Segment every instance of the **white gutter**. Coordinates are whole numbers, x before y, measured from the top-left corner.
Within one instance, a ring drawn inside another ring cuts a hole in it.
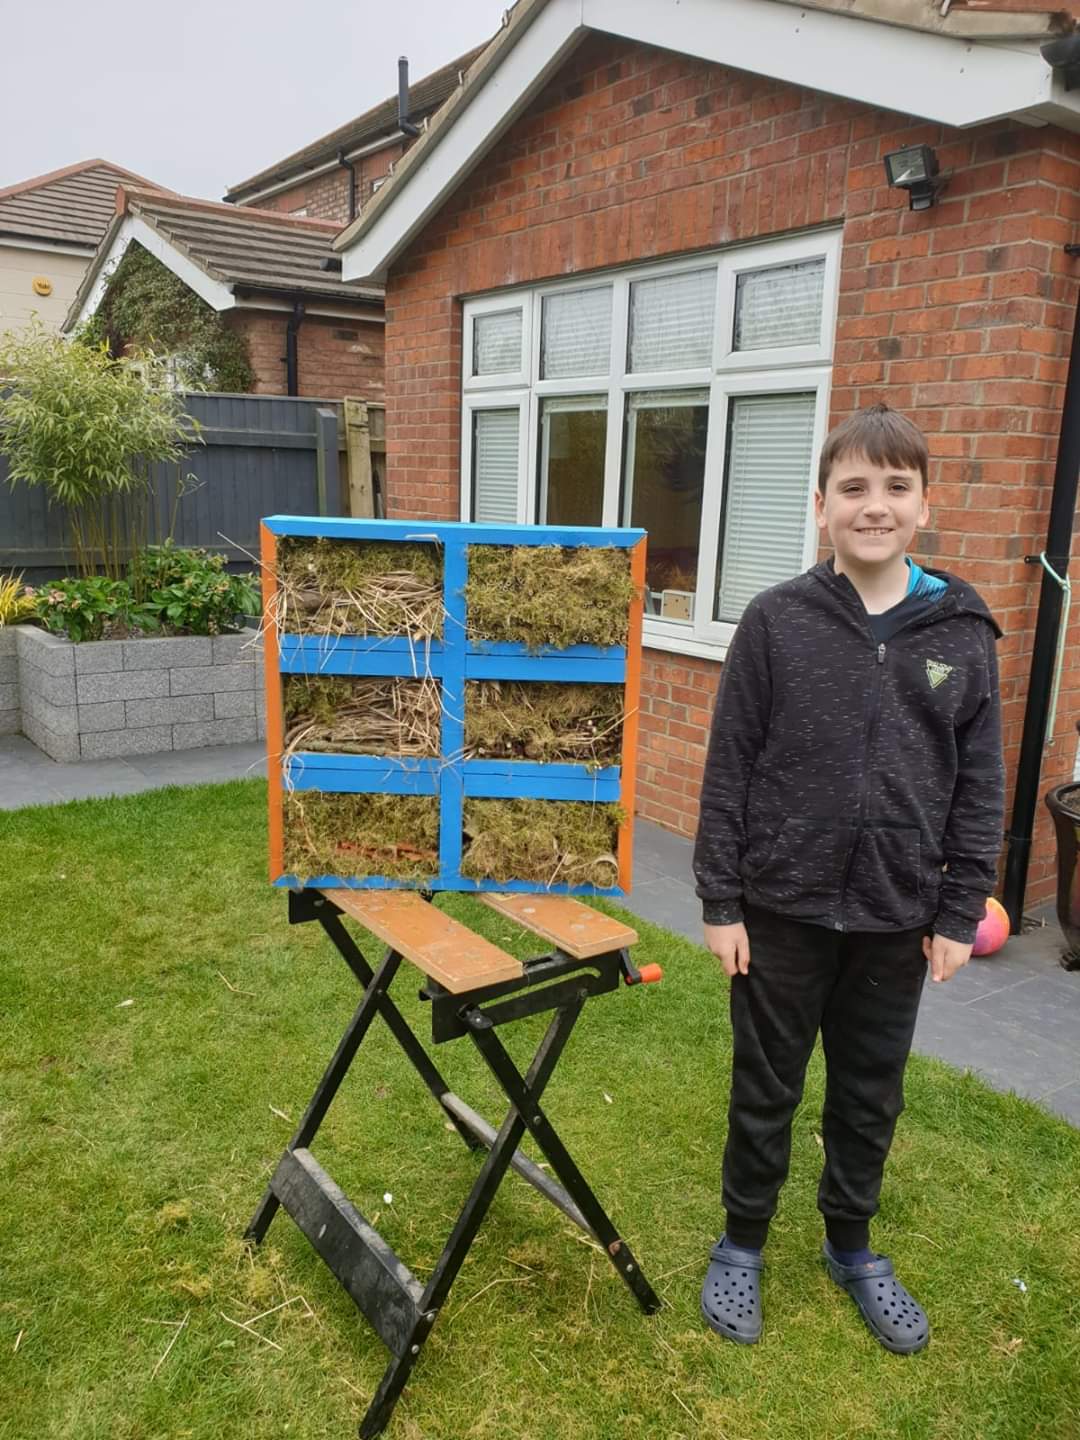
[[[0,246],[21,249],[75,256],[88,259],[93,256],[97,247],[92,245],[81,245],[71,242],[56,242],[45,239],[32,239],[6,235],[0,227]]]

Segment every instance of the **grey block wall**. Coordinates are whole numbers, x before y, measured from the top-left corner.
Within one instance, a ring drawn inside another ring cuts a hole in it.
[[[20,627],[15,631],[23,733],[56,761],[109,758],[255,740],[265,732],[260,641],[253,630],[232,636],[89,642],[77,645],[33,627]]]
[[[16,631],[9,627],[0,627],[0,734],[18,733],[21,729]]]

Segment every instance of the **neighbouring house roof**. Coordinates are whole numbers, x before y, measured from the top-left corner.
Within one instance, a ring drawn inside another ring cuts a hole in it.
[[[1080,131],[1080,93],[1040,55],[1040,43],[1075,24],[1052,0],[1044,12],[1020,14],[1020,36],[1014,5],[1034,11],[1037,0],[975,0],[815,0],[803,5],[794,0],[519,0],[505,15],[503,27],[470,67],[459,86],[362,212],[335,240],[346,280],[384,279],[390,265],[590,33],[599,32],[951,126],[966,127],[1009,116]]]
[[[346,285],[337,273],[331,246],[337,223],[123,187],[117,194],[114,218],[96,252],[63,326],[66,331],[95,313],[110,275],[131,242],[139,242],[220,312],[241,305],[266,305],[268,297],[276,297],[278,307],[303,299],[315,314],[317,302],[332,307],[383,306],[382,287]],[[335,267],[329,271],[322,266],[328,259]]]
[[[228,188],[225,199],[231,203],[244,204],[255,194],[293,179],[299,181],[310,170],[379,140],[399,135],[397,93],[349,122],[246,180]],[[457,88],[461,75],[486,47],[482,44],[412,84],[409,89],[409,120],[419,125],[440,107]]]
[[[33,240],[82,247],[89,253],[95,249],[113,219],[117,186],[126,183],[157,190],[154,183],[124,168],[101,159],[91,159],[0,189],[0,240],[6,236],[26,241]]]

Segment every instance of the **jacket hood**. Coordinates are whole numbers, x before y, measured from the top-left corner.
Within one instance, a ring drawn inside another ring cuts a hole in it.
[[[950,615],[968,614],[978,617],[990,626],[996,638],[1000,639],[1004,633],[980,595],[968,582],[948,572],[923,567],[926,573],[946,582],[948,588],[937,609],[940,619]],[[807,576],[823,584],[848,606],[860,603],[857,592],[846,576],[836,573],[833,556],[809,569]]]

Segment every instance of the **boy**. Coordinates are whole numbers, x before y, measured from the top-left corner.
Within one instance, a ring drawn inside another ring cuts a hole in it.
[[[875,1338],[892,1352],[910,1353],[928,1344],[928,1318],[868,1243],[886,1159],[903,1101],[902,1082],[927,966],[934,982],[947,981],[967,960],[994,878],[1003,829],[1003,772],[995,643],[1000,632],[975,590],[953,576],[924,573],[905,553],[917,528],[928,523],[926,441],[913,423],[881,404],[853,415],[826,438],[814,504],[817,524],[832,543],[834,558],[758,595],[745,610],[722,673],[704,778],[694,866],[708,946],[730,978],[734,1060],[723,1177],[726,1232],[713,1248],[702,1294],[702,1314],[714,1331],[749,1344],[760,1337],[762,1249],[789,1163],[791,1118],[801,1096],[806,1066],[820,1028],[828,1073],[823,1119],[825,1163],[817,1200],[825,1221],[824,1257],[832,1278],[853,1296]]]

